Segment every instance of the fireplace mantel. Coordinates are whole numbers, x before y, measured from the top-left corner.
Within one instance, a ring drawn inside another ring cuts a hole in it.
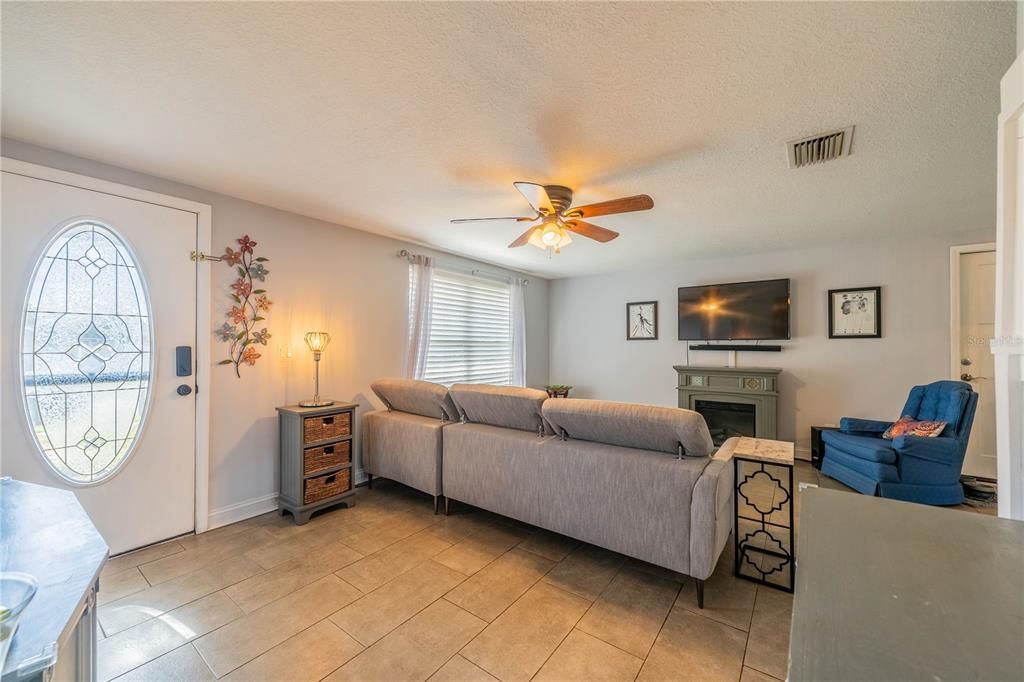
[[[779,368],[761,368],[682,366],[674,366],[678,377],[678,407],[694,410],[697,400],[753,405],[755,409],[755,433],[749,435],[773,440],[777,438],[777,412]]]

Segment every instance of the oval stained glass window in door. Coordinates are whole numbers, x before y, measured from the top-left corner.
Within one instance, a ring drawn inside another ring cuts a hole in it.
[[[111,228],[97,222],[79,221],[63,229],[50,243],[35,269],[29,288],[22,330],[22,375],[29,425],[46,462],[64,479],[75,484],[94,484],[114,475],[127,460],[139,436],[149,403],[152,363],[152,319],[144,278],[130,248]]]

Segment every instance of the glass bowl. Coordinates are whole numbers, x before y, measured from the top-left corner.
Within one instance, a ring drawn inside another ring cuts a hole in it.
[[[7,654],[15,634],[21,615],[36,593],[38,586],[36,579],[29,574],[13,572],[0,572],[0,671],[2,671],[6,661]]]

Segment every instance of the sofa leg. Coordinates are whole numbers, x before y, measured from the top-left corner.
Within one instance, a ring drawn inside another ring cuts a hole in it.
[[[444,512],[446,516],[450,515],[450,498],[446,496],[445,497],[444,508]]]
[[[367,478],[367,487],[368,489],[372,489],[373,485],[373,475],[368,473]]]
[[[704,607],[704,594],[705,580],[696,580],[696,588],[697,600],[698,608],[703,609]]]
[[[439,512],[439,496],[435,495],[433,496],[434,514],[436,516]]]

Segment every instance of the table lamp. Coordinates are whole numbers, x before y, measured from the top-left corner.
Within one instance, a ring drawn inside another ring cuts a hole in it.
[[[307,345],[313,354],[313,358],[315,363],[315,377],[314,396],[312,400],[308,400],[300,401],[299,405],[302,407],[319,407],[333,405],[334,400],[321,400],[319,389],[319,363],[324,350],[330,342],[330,335],[326,332],[307,332],[304,338]]]

